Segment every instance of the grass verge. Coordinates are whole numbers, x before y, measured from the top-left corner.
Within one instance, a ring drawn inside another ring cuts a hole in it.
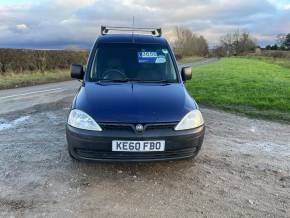
[[[258,60],[273,64],[279,65],[283,67],[290,68],[290,59],[288,58],[278,58],[262,56],[245,56],[246,58],[251,59]]]
[[[54,82],[69,80],[70,78],[70,74],[68,70],[54,70],[56,71],[38,72],[27,72],[19,74],[9,73],[4,75],[0,75],[0,89],[5,89],[19,87],[28,86],[47,83]]]
[[[229,111],[237,112],[256,117],[280,120],[290,122],[290,69],[279,65],[255,59],[241,58],[224,58],[218,62],[193,68],[193,79],[185,84],[189,92],[198,102],[202,104],[219,108]]]

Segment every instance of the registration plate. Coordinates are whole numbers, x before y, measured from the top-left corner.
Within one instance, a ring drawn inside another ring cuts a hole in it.
[[[164,140],[158,141],[125,141],[113,140],[112,143],[112,151],[116,151],[133,152],[147,152],[160,151],[164,151],[165,149],[165,142]]]

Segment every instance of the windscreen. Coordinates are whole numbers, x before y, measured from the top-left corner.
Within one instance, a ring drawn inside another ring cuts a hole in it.
[[[176,71],[173,64],[172,58],[168,49],[168,48],[156,45],[124,44],[100,44],[96,51],[90,74],[90,81],[129,81],[160,82],[164,81],[169,82],[178,82]]]

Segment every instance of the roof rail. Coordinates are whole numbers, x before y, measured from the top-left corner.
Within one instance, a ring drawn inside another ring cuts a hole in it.
[[[104,35],[109,34],[107,33],[111,30],[121,31],[132,32],[138,31],[136,32],[145,32],[150,33],[154,36],[161,37],[162,35],[162,29],[160,28],[153,28],[135,27],[126,27],[108,26],[101,26],[101,34]]]

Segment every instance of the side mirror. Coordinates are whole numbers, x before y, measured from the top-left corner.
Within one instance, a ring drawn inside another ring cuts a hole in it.
[[[190,67],[183,67],[181,71],[182,80],[184,81],[189,80],[191,80],[192,76],[192,68]]]
[[[71,78],[79,79],[82,80],[84,76],[84,70],[82,65],[76,64],[72,64],[70,68],[71,74]]]

